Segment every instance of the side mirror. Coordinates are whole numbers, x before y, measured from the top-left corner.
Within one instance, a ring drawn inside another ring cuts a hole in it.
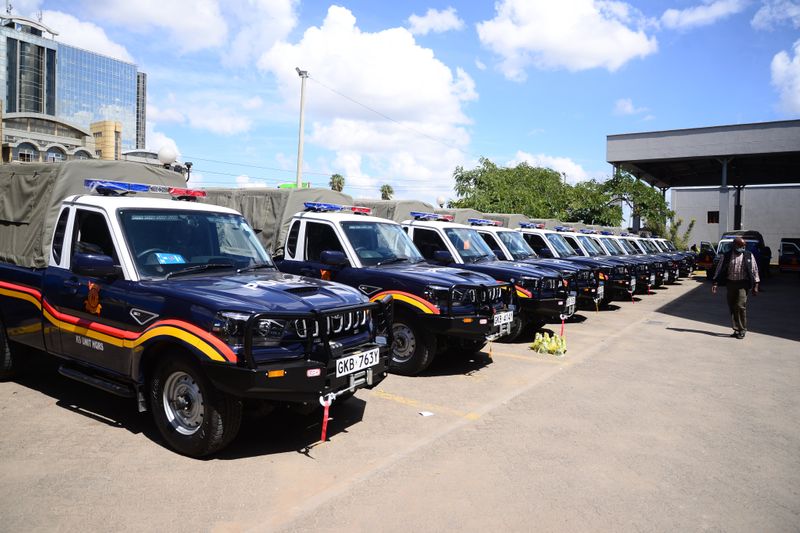
[[[348,260],[346,256],[343,252],[339,251],[333,251],[328,250],[321,252],[320,259],[323,264],[331,266],[343,266],[348,264]]]
[[[546,247],[543,247],[538,250],[538,254],[542,257],[547,258],[553,258],[554,256],[550,249]]]
[[[71,267],[73,272],[77,274],[91,277],[104,278],[116,277],[120,275],[121,271],[119,267],[115,265],[112,257],[106,255],[94,254],[76,253],[72,256]]]
[[[433,261],[437,263],[448,264],[453,262],[453,257],[449,251],[443,250],[436,250],[433,255]]]

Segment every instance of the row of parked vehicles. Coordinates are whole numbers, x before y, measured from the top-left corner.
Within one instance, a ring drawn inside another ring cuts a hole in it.
[[[244,400],[327,406],[380,383],[390,372],[412,376],[424,371],[438,354],[446,350],[470,356],[490,342],[511,342],[528,329],[571,317],[579,307],[595,308],[686,276],[694,269],[694,256],[661,239],[558,228],[550,230],[537,223],[508,215],[473,217],[457,224],[453,216],[436,212],[395,210],[390,218],[374,216],[370,207],[344,202],[333,191],[189,190],[175,172],[134,163],[90,161],[35,165],[8,165],[0,168],[0,190],[9,201],[0,202],[0,377],[11,377],[27,347],[58,356],[62,375],[134,400],[141,411],[149,410],[168,445],[182,454],[199,457],[220,450],[234,438],[240,425]]]

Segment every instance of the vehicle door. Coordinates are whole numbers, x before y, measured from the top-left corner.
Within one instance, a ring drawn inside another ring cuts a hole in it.
[[[588,256],[581,247],[576,238],[576,237],[569,235],[562,235],[566,241],[575,252],[576,255],[581,256]]]
[[[477,231],[487,245],[497,257],[498,259],[503,260],[513,260],[513,258],[506,252],[505,248],[499,241],[496,235],[489,232],[485,232]]]
[[[411,236],[414,243],[417,247],[424,258],[429,262],[433,262],[435,252],[440,251],[447,251],[453,255],[454,261],[458,261],[458,256],[448,247],[443,238],[437,231],[425,228],[417,227],[413,227],[409,228],[412,232]]]
[[[131,309],[128,303],[131,283],[124,278],[119,259],[120,243],[115,241],[104,211],[76,206],[70,236],[61,254],[67,254],[62,267],[48,269],[46,282],[47,298],[46,314],[48,321],[56,327],[60,335],[62,355],[124,375],[129,375],[131,366],[131,351],[127,346],[134,320],[129,314]],[[100,277],[84,273],[77,264],[98,256],[110,259],[117,268],[117,274]]]
[[[782,268],[788,268],[792,270],[797,270],[800,266],[800,247],[796,244],[790,241],[781,240],[779,251],[779,266]]]
[[[538,234],[534,233],[523,232],[522,235],[529,245],[538,255],[549,258],[558,257],[551,248],[544,237]]]
[[[303,267],[299,274],[329,280],[336,280],[338,272],[352,265],[352,260],[348,255],[333,223],[325,221],[318,221],[304,220],[300,240],[300,249],[298,253],[302,253]],[[332,265],[322,262],[322,254],[327,251],[332,252],[339,252],[345,255],[347,262],[343,265]]]

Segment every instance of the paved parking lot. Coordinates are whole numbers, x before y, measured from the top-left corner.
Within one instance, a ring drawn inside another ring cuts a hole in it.
[[[743,342],[730,338],[723,293],[712,298],[707,284],[691,279],[607,311],[585,313],[567,326],[568,352],[564,358],[534,354],[525,341],[512,345],[494,344],[491,351],[467,361],[455,354],[439,359],[425,375],[414,378],[392,376],[378,387],[334,408],[327,443],[313,447],[320,430],[320,413],[301,415],[285,412],[248,416],[236,441],[218,457],[203,461],[182,458],[161,446],[148,414],[138,415],[133,404],[60,377],[45,360],[34,359],[36,369],[15,382],[0,383],[0,530],[168,530],[175,531],[312,530],[401,531],[414,530],[649,530],[797,531],[800,527],[800,318],[800,286],[796,275],[773,278],[750,304],[751,331]]]

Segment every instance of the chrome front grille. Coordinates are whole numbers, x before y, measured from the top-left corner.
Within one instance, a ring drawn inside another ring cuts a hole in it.
[[[644,273],[646,273],[648,270],[648,266],[645,264],[638,264],[636,267],[637,272]]]
[[[350,332],[368,324],[370,320],[370,309],[362,309],[360,310],[353,310],[329,315],[320,319],[298,319],[293,321],[294,330],[299,338],[304,339],[310,337],[317,337],[321,335],[320,326],[322,323],[326,329],[327,336],[332,337],[341,335]]]

